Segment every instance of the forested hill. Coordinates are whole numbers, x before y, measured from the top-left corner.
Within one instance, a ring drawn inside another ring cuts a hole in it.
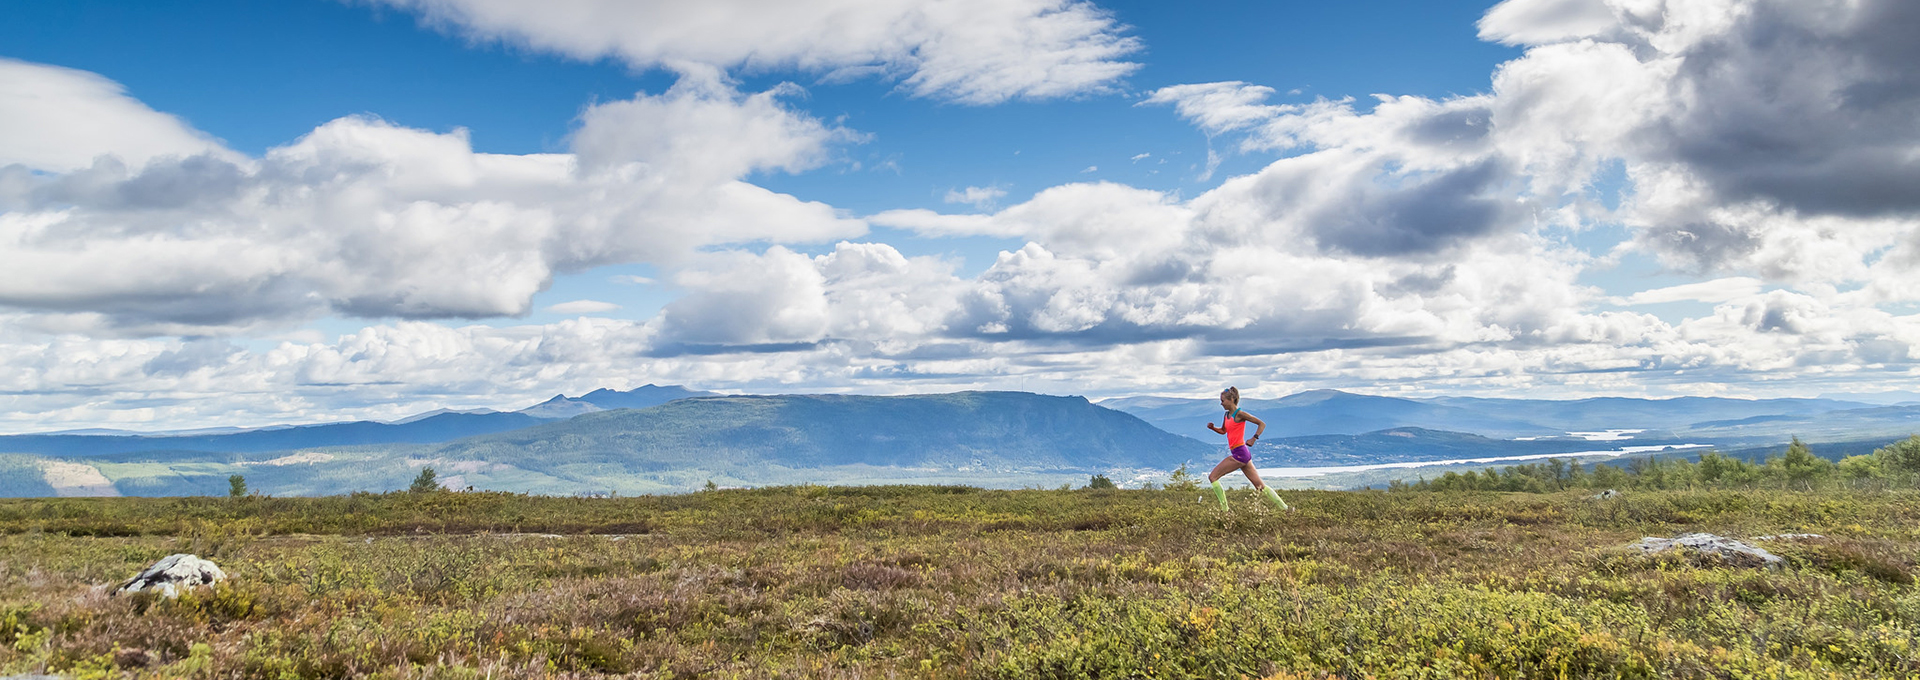
[[[1163,431],[1131,415],[1095,405],[1082,398],[1014,392],[962,392],[936,395],[892,396],[813,395],[723,396],[683,399],[644,409],[623,409],[586,414],[564,421],[454,441],[439,448],[434,455],[443,459],[483,460],[542,470],[578,466],[623,468],[632,471],[769,464],[798,468],[856,465],[994,470],[1077,470],[1128,467],[1172,467],[1187,461],[1217,458],[1215,447]]]
[[[218,434],[158,436],[125,435],[41,434],[0,436],[0,452],[42,455],[59,458],[176,458],[185,453],[259,453],[321,447],[444,442],[458,437],[516,429],[545,422],[540,418],[520,413],[442,413],[402,423],[384,423],[365,421],[273,428]]]

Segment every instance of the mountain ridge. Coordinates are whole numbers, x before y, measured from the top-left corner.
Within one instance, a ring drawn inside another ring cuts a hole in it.
[[[517,412],[538,417],[552,419],[565,419],[588,413],[621,408],[646,408],[678,399],[702,396],[716,396],[716,393],[686,389],[681,386],[658,386],[651,383],[622,392],[604,388],[599,388],[574,398],[559,394],[545,401]]]
[[[311,448],[390,444],[427,444],[527,427],[545,422],[608,409],[651,406],[674,399],[713,394],[679,387],[650,384],[622,392],[600,387],[576,399],[558,395],[548,401],[517,411],[438,409],[390,422],[364,420],[300,425],[277,425],[252,428],[213,428],[155,433],[115,431],[95,432],[64,432],[0,435],[0,452],[56,456],[118,456],[148,452],[191,452],[237,454],[263,453]],[[561,405],[546,412],[574,409],[571,415],[542,415],[541,407],[557,403]]]
[[[535,450],[546,456],[569,454],[583,464],[634,464],[650,470],[710,462],[723,455],[729,464],[768,464],[799,468],[839,465],[927,466],[953,468],[1095,469],[1105,467],[1174,465],[1211,454],[1214,447],[1166,433],[1131,415],[1096,405],[1080,397],[1063,397],[1017,392],[975,392],[904,396],[832,395],[749,395],[692,397],[642,409],[617,409],[587,414],[565,421],[449,442],[432,452],[438,458],[504,461]]]

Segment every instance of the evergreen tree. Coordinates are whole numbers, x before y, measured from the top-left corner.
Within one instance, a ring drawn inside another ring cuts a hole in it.
[[[440,490],[440,486],[436,478],[436,472],[431,466],[423,467],[419,475],[414,479],[408,491],[412,493],[427,493]]]
[[[1795,437],[1791,442],[1785,454],[1780,460],[1780,465],[1789,483],[1805,490],[1811,490],[1813,480],[1825,476],[1834,467],[1831,462],[1812,454],[1806,445]]]
[[[1886,476],[1881,457],[1877,455],[1858,455],[1848,457],[1840,461],[1837,467],[1839,471],[1844,477],[1853,482],[1856,487],[1870,485],[1877,486],[1879,481],[1883,480]]]
[[[1890,473],[1909,474],[1920,472],[1920,434],[1876,450],[1873,455],[1880,459],[1882,468]]]
[[[1187,467],[1184,463],[1171,473],[1164,489],[1178,491],[1192,491],[1201,488],[1197,477],[1188,472]]]

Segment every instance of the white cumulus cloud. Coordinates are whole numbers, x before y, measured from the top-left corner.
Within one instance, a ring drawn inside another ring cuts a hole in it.
[[[1636,292],[1626,297],[1612,299],[1613,304],[1630,305],[1657,304],[1684,301],[1713,302],[1718,303],[1753,296],[1760,293],[1764,284],[1761,280],[1749,277],[1729,277],[1714,280],[1666,287]]]
[[[212,153],[229,162],[240,157],[225,150],[218,141],[176,117],[155,111],[126,93],[120,84],[86,71],[0,58],[0,167],[15,165],[37,171],[64,172],[85,168],[102,155],[114,157],[120,163],[136,167],[162,156],[183,157]]]
[[[1236,81],[1175,85],[1157,89],[1138,105],[1163,104],[1174,106],[1178,114],[1211,134],[1247,129],[1267,122],[1275,117],[1297,109],[1292,107],[1269,105],[1264,103],[1274,92],[1273,88]]]
[[[112,327],[132,333],[201,333],[331,314],[420,318],[514,315],[528,312],[532,296],[559,274],[611,263],[676,261],[700,247],[748,241],[815,242],[859,235],[866,226],[829,208],[740,181],[747,172],[811,168],[854,134],[781,106],[786,87],[758,94],[740,94],[711,74],[695,74],[666,93],[595,105],[582,114],[572,153],[519,155],[475,153],[464,130],[440,133],[404,128],[368,116],[337,119],[254,160],[226,152],[159,156],[133,167],[114,155],[100,156],[84,168],[62,173],[31,172],[20,164],[0,170],[0,264],[13,273],[0,283],[0,304],[46,313],[35,322],[48,330]],[[49,87],[35,95],[57,110],[70,90]],[[141,109],[101,125],[138,124],[157,114]]]
[[[620,305],[608,302],[586,299],[581,299],[555,304],[547,307],[545,311],[561,314],[592,314],[609,312],[621,309]]]
[[[560,5],[523,3],[516,0],[381,0],[387,4],[415,11],[429,21],[476,37],[494,39],[585,60],[613,57],[639,68],[663,67],[682,70],[698,65],[723,68],[773,69],[792,68],[821,72],[834,79],[875,75],[896,79],[912,95],[989,105],[1013,98],[1050,98],[1106,90],[1139,66],[1122,59],[1142,48],[1138,38],[1127,36],[1108,12],[1081,0],[1002,0],[964,3],[933,0],[797,0],[782,2],[735,0],[676,2],[669,0],[581,0]]]
[[[970,186],[959,190],[949,190],[943,199],[947,203],[955,203],[972,205],[978,208],[992,208],[998,200],[1007,194],[1006,190],[993,186],[981,187]]]
[[[1920,221],[1920,143],[1920,82],[1910,67],[1920,56],[1909,36],[1920,30],[1920,9],[1911,3],[1888,1],[1716,0],[1708,2],[1613,0],[1510,0],[1492,9],[1481,22],[1482,36],[1529,48],[1496,71],[1487,94],[1441,100],[1384,96],[1366,113],[1347,100],[1267,105],[1272,89],[1238,82],[1181,85],[1158,90],[1144,102],[1166,104],[1209,134],[1240,134],[1242,149],[1294,152],[1256,175],[1269,210],[1301,216],[1300,227],[1321,243],[1360,252],[1431,251],[1468,239],[1553,227],[1582,228],[1597,221],[1622,222],[1634,230],[1628,249],[1649,253],[1677,270],[1819,286],[1869,282],[1882,302],[1910,289],[1912,251]],[[1627,180],[1621,209],[1608,211],[1583,195],[1609,168],[1622,168]]]

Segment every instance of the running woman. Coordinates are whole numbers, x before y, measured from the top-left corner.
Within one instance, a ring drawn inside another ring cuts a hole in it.
[[[1260,490],[1282,511],[1290,509],[1275,491],[1265,485],[1251,461],[1251,447],[1264,431],[1264,421],[1239,409],[1240,394],[1236,387],[1229,387],[1220,394],[1220,402],[1227,415],[1220,427],[1208,421],[1207,428],[1218,434],[1226,434],[1231,455],[1219,463],[1209,474],[1209,479],[1222,511],[1229,510],[1224,490],[1218,480],[1237,469],[1242,471],[1256,489]],[[1244,428],[1249,421],[1257,426],[1256,432],[1252,438],[1245,438]]]

